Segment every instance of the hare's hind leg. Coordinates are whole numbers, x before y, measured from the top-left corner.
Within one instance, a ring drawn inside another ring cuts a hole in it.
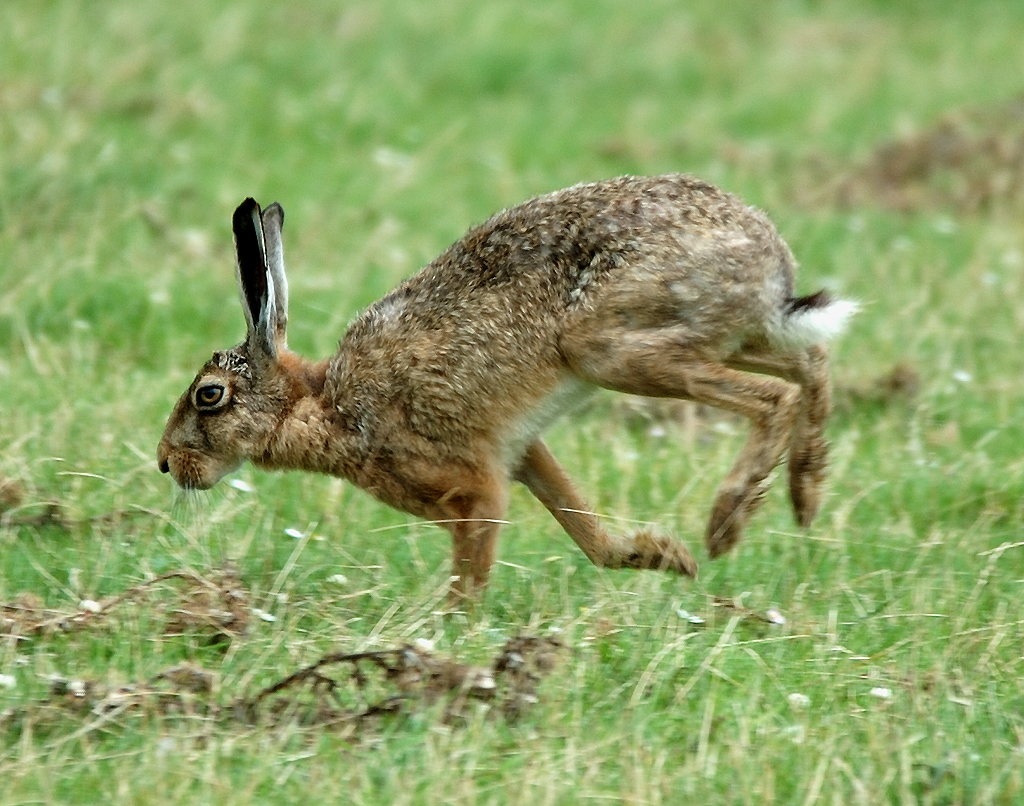
[[[515,475],[551,513],[592,562],[599,567],[667,570],[693,577],[697,574],[697,565],[689,551],[678,541],[643,530],[630,537],[612,536],[603,527],[576,489],[572,481],[541,439],[537,440],[529,448]]]
[[[705,538],[711,558],[723,554],[739,541],[745,523],[760,504],[766,489],[765,480],[778,462],[789,441],[800,400],[800,387],[781,379],[743,372],[710,360],[685,345],[669,328],[641,331],[599,331],[593,335],[578,331],[563,339],[562,348],[572,369],[586,380],[608,388],[639,395],[693,400],[743,415],[751,422],[751,431],[738,459],[718,490]]]
[[[789,446],[788,466],[790,495],[797,521],[802,528],[809,528],[821,504],[821,491],[826,474],[828,461],[828,444],[824,434],[832,408],[832,397],[827,348],[823,345],[814,345],[800,353],[782,356],[763,353],[740,353],[730,358],[728,364],[735,368],[770,374],[783,378],[802,387],[800,405],[796,416]]]

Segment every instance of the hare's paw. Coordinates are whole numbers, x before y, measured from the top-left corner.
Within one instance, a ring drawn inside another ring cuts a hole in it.
[[[791,454],[788,461],[790,495],[797,522],[803,528],[809,528],[820,506],[822,488],[827,469],[827,444],[822,439],[817,441]]]
[[[665,570],[672,571],[695,579],[697,575],[697,564],[690,552],[683,544],[670,537],[655,534],[646,530],[640,530],[633,536],[627,549],[622,558],[620,567],[640,569]]]
[[[741,540],[743,530],[750,516],[762,502],[768,486],[762,482],[739,490],[726,489],[720,490],[716,498],[705,536],[705,542],[710,557],[714,559],[729,551]]]

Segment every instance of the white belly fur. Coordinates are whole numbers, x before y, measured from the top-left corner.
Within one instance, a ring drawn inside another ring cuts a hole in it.
[[[512,424],[505,434],[501,448],[501,456],[507,467],[514,468],[519,462],[527,449],[559,416],[572,410],[581,404],[595,392],[597,387],[574,377],[569,377],[564,380],[545,398],[536,406]]]

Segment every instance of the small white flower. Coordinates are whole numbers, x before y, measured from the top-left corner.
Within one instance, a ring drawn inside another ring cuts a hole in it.
[[[1019,268],[1024,262],[1024,253],[1015,249],[1011,249],[1004,253],[1001,258],[1002,265],[1009,268]]]
[[[870,695],[879,699],[887,700],[892,698],[893,694],[892,690],[886,687],[872,687],[869,692]]]
[[[692,624],[699,625],[705,623],[705,619],[682,608],[677,608],[676,613],[678,617]]]
[[[16,687],[17,681],[14,675],[0,674],[0,688],[12,689]]]
[[[428,639],[421,638],[417,638],[413,643],[414,648],[420,652],[429,653],[433,653],[435,649],[435,645],[434,642]]]
[[[263,620],[271,623],[276,621],[276,617],[269,613],[258,608],[252,608],[251,611],[254,615]]]
[[[952,376],[954,380],[960,383],[970,383],[973,379],[972,374],[965,370],[960,369],[953,371]]]
[[[794,724],[796,725],[785,726],[780,732],[781,735],[788,738],[795,744],[803,744],[806,738],[806,730],[804,725],[800,724]]]
[[[373,151],[373,159],[376,164],[383,168],[395,170],[403,170],[409,168],[412,164],[413,158],[409,155],[387,147],[379,147]]]
[[[283,530],[286,535],[295,539],[301,539],[305,537],[305,534],[301,531],[294,528],[290,527]]]
[[[101,605],[96,601],[89,599],[85,599],[80,601],[78,606],[80,611],[95,613],[100,613],[102,609]]]
[[[348,584],[348,578],[344,575],[339,573],[328,577],[327,581],[339,585],[344,585]]]
[[[769,608],[766,612],[766,617],[769,622],[773,624],[780,625],[786,624],[786,619],[777,608]]]
[[[795,708],[805,708],[809,706],[811,701],[807,695],[796,692],[788,694],[787,699],[789,704]]]
[[[228,481],[228,486],[245,493],[251,493],[255,492],[254,486],[242,479],[235,478]]]
[[[497,685],[490,671],[481,669],[476,675],[471,678],[472,687],[481,691],[487,691],[496,689]]]
[[[174,738],[168,737],[164,737],[157,742],[156,749],[156,754],[159,759],[164,759],[177,750],[177,742]]]

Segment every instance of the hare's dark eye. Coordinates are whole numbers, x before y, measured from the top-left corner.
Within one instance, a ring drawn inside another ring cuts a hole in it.
[[[195,393],[195,401],[197,408],[204,409],[209,409],[218,407],[224,401],[226,392],[225,387],[219,384],[208,384],[198,388]]]

